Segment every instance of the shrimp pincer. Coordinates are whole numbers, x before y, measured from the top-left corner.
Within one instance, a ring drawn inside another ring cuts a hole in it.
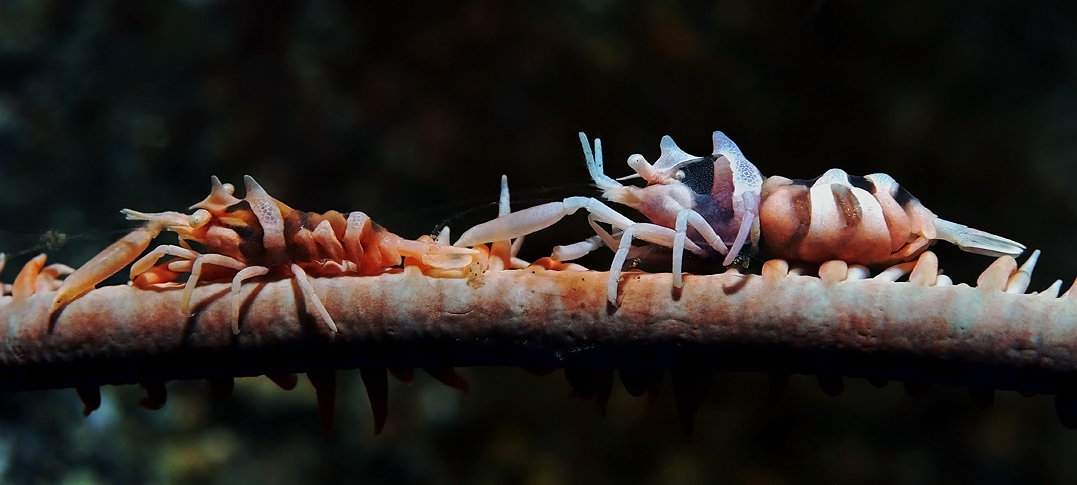
[[[245,176],[246,196],[242,199],[235,197],[232,184],[223,184],[214,175],[210,196],[189,208],[195,211],[189,215],[177,212],[145,213],[127,209],[122,210],[129,220],[145,221],[144,225],[108,247],[68,277],[58,291],[52,305],[52,311],[59,310],[132,262],[131,277],[136,286],[175,284],[181,274],[188,273],[179,311],[189,316],[193,290],[204,275],[224,273],[232,275],[233,333],[239,333],[240,289],[243,281],[278,270],[295,278],[315,317],[335,333],[337,327],[307,277],[342,275],[365,276],[382,274],[390,268],[408,264],[442,275],[464,277],[467,268],[478,261],[481,251],[420,240],[407,240],[384,229],[362,212],[343,213],[331,211],[322,214],[298,211],[273,198],[250,176]],[[155,237],[165,229],[179,235],[179,245],[159,245],[139,259]],[[193,242],[202,252],[192,248]]]

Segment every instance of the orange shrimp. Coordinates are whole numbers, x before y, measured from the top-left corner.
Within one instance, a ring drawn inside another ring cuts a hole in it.
[[[455,247],[429,240],[408,240],[387,231],[361,212],[341,213],[333,210],[322,214],[298,211],[272,198],[251,176],[245,176],[246,196],[242,199],[233,196],[234,186],[223,184],[214,175],[210,196],[189,208],[195,211],[189,215],[177,212],[145,213],[127,209],[121,211],[131,220],[145,221],[143,225],[104,250],[65,279],[50,308],[54,312],[91,290],[94,286],[134,261],[163,229],[179,234],[180,245],[159,245],[132,265],[131,276],[136,286],[172,284],[182,272],[190,275],[184,287],[180,311],[189,316],[191,295],[201,277],[224,270],[232,275],[233,333],[239,333],[240,288],[243,281],[279,269],[295,278],[316,318],[335,332],[337,328],[306,276],[355,275],[359,276],[383,274],[388,268],[408,263],[442,276],[466,277],[469,266],[478,262],[481,252],[475,249]],[[176,259],[158,265],[159,260],[166,255]],[[205,249],[201,252],[192,249],[192,242]]]

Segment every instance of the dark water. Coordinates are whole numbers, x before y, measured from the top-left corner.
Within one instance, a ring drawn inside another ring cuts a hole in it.
[[[885,6],[836,1],[700,4],[586,1],[510,7],[481,1],[448,7],[434,1],[375,7],[317,2],[0,2],[0,251],[27,251],[50,228],[78,236],[50,258],[77,266],[127,228],[117,210],[180,210],[206,196],[211,173],[238,184],[249,173],[280,200],[302,210],[362,210],[396,233],[415,238],[456,213],[496,200],[499,175],[505,172],[521,201],[591,193],[575,133],[602,137],[610,175],[631,173],[622,161],[635,152],[654,160],[661,135],[670,134],[688,153],[709,154],[710,131],[724,130],[765,174],[809,179],[834,166],[855,174],[888,172],[942,217],[1013,238],[1044,252],[1032,289],[1077,276],[1077,41],[1077,6],[1073,2],[973,3],[904,2]],[[938,389],[916,401],[894,384],[882,390],[851,380],[842,398],[826,398],[811,377],[796,376],[779,404],[764,407],[765,379],[760,375],[717,375],[690,442],[678,426],[670,389],[649,402],[617,391],[603,420],[592,403],[570,398],[561,376],[540,379],[512,369],[466,370],[474,391],[463,398],[423,377],[411,388],[393,383],[389,427],[375,439],[357,372],[342,373],[336,435],[322,444],[310,385],[285,394],[258,380],[241,381],[230,401],[212,401],[198,383],[173,383],[165,411],[139,410],[137,388],[106,389],[106,407],[84,421],[73,391],[0,395],[0,470],[11,483],[338,483],[343,481],[496,483],[629,482],[652,483],[1020,483],[1073,481],[1077,436],[1057,425],[1050,398],[998,393],[995,408],[978,411],[963,389]],[[527,258],[590,235],[582,216],[528,239]],[[957,282],[972,282],[989,260],[938,246],[942,266]],[[489,208],[452,222],[457,231],[495,214]],[[1,277],[9,283],[28,254],[11,262]]]

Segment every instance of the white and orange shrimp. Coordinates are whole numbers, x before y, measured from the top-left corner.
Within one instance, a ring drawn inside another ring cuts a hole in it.
[[[554,249],[554,260],[573,260],[605,244],[616,251],[608,285],[608,301],[616,303],[618,279],[635,239],[672,249],[674,287],[683,286],[681,270],[684,250],[702,258],[721,259],[728,267],[744,248],[753,253],[761,249],[770,257],[817,263],[840,258],[851,265],[878,266],[914,259],[934,240],[946,240],[971,253],[1018,256],[1025,248],[1017,242],[940,219],[887,175],[851,176],[836,168],[811,181],[777,177],[764,178],[729,138],[717,130],[712,136],[714,149],[710,156],[698,157],[683,152],[668,135],[661,139],[661,155],[653,166],[640,154],[630,156],[627,163],[637,174],[615,180],[604,174],[600,139],[595,140],[593,154],[585,134],[579,135],[591,177],[603,193],[604,198],[636,209],[649,219],[648,223],[634,222],[593,197],[573,197],[508,214],[467,230],[455,244],[461,247],[522,236],[544,228],[581,209],[589,211],[589,221],[598,235],[582,242]],[[645,187],[626,186],[617,181],[640,177],[648,183]],[[598,223],[610,224],[621,235],[619,240],[607,233]]]
[[[342,213],[335,211],[319,214],[295,210],[271,197],[251,176],[245,176],[246,194],[243,200],[233,196],[234,186],[223,184],[214,175],[210,196],[192,207],[195,213],[189,215],[177,212],[144,213],[126,209],[122,211],[130,220],[145,221],[144,225],[107,248],[66,278],[58,291],[51,308],[54,312],[92,289],[97,284],[133,262],[163,229],[179,234],[180,245],[159,245],[132,265],[131,276],[137,286],[171,284],[183,273],[191,274],[184,286],[180,311],[188,316],[193,289],[204,275],[223,269],[232,275],[233,333],[239,333],[240,288],[244,280],[278,270],[295,278],[316,318],[335,332],[337,327],[308,280],[307,273],[315,276],[346,275],[378,275],[407,261],[426,271],[463,275],[465,269],[477,261],[480,251],[440,244],[431,239],[408,240],[387,231],[361,212]],[[177,259],[158,265],[158,261],[166,255]],[[199,252],[192,249],[192,243],[205,250]]]

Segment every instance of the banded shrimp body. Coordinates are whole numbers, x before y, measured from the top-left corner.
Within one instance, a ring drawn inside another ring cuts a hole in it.
[[[836,168],[813,180],[795,180],[777,176],[765,178],[726,135],[717,131],[712,134],[713,152],[704,158],[683,152],[668,135],[662,138],[660,155],[653,166],[640,154],[630,156],[627,163],[636,173],[616,180],[604,173],[601,141],[596,138],[593,150],[584,133],[579,134],[591,179],[603,191],[602,198],[640,211],[649,222],[634,222],[600,200],[588,197],[572,197],[507,214],[463,232],[455,245],[465,247],[498,240],[518,238],[550,226],[582,208],[588,212],[588,220],[597,235],[582,242],[556,248],[551,257],[559,261],[571,261],[604,245],[616,251],[610,270],[608,300],[617,303],[617,287],[622,268],[633,249],[635,239],[672,250],[673,287],[683,286],[682,266],[685,251],[702,259],[720,260],[729,267],[742,252],[808,263],[842,260],[850,265],[880,267],[913,260],[935,240],[949,241],[965,251],[992,256],[1018,256],[1025,248],[1020,243],[938,218],[890,176],[878,173],[858,178]],[[643,187],[624,185],[619,181],[640,177],[648,184]],[[601,224],[612,226],[612,235]]]
[[[238,333],[242,281],[276,272],[295,279],[317,320],[336,333],[337,327],[308,280],[307,273],[314,276],[383,274],[387,268],[411,265],[433,274],[462,277],[476,260],[480,251],[440,244],[430,238],[409,240],[393,234],[371,220],[365,213],[357,211],[344,214],[337,211],[318,213],[298,211],[273,198],[250,176],[245,176],[246,194],[243,199],[233,196],[234,186],[222,183],[215,175],[211,180],[211,194],[191,208],[191,215],[178,212],[145,213],[128,209],[121,211],[131,220],[140,221],[144,224],[104,250],[65,279],[52,302],[53,313],[93,289],[95,285],[132,263],[131,277],[135,285],[144,287],[174,284],[181,274],[188,274],[179,311],[189,317],[193,292],[203,275],[225,276],[232,281],[232,333]],[[139,258],[158,234],[166,230],[179,234],[179,245],[160,245]]]

